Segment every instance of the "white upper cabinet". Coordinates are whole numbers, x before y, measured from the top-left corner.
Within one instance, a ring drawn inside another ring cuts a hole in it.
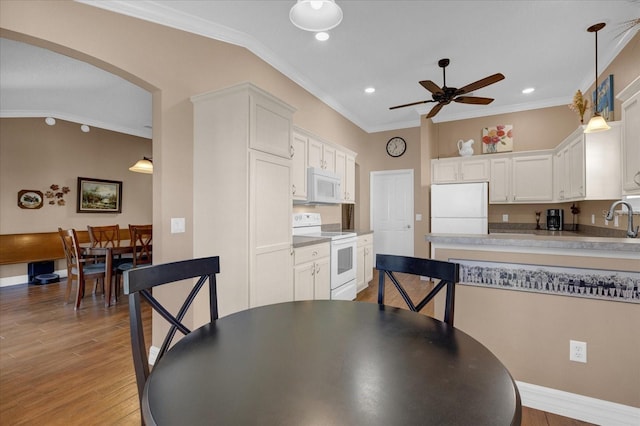
[[[276,103],[266,94],[259,92],[252,92],[250,95],[250,116],[249,147],[264,152],[276,155],[285,158],[290,158],[290,150],[292,138],[292,120],[291,111],[287,106]]]
[[[620,186],[621,176],[620,167],[621,155],[621,122],[609,122],[611,129],[607,131],[585,134],[584,127],[580,126],[557,147],[554,156],[554,170],[555,174],[554,185],[554,201],[599,200],[607,200],[620,198],[621,194]]]
[[[489,195],[490,203],[496,204],[503,203],[525,203],[553,201],[553,158],[552,153],[540,152],[528,153],[518,153],[495,157],[490,160],[490,174]]]
[[[355,203],[355,156],[342,150],[337,150],[335,155],[336,161],[336,172],[341,178],[342,202],[346,204],[351,204]]]
[[[622,191],[625,195],[636,195],[640,194],[640,77],[638,77],[616,97],[622,102]]]
[[[294,200],[307,200],[307,148],[307,138],[299,133],[294,131],[292,140],[291,153],[292,165],[291,170],[292,192],[292,196]]]
[[[490,176],[489,167],[489,159],[483,158],[470,157],[461,158],[455,158],[435,159],[431,161],[432,171],[432,183],[478,182],[488,181]]]
[[[336,148],[312,137],[308,137],[308,167],[320,168],[334,172],[336,171]]]

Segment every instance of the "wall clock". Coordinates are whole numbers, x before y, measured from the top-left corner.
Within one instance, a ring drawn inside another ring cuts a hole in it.
[[[400,137],[393,137],[387,142],[386,149],[388,154],[392,157],[399,157],[405,153],[406,149],[406,143],[404,139]]]

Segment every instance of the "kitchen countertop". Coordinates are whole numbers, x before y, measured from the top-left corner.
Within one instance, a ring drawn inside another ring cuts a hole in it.
[[[565,231],[534,231],[534,233],[518,231],[509,233],[503,231],[482,235],[460,234],[425,234],[426,241],[436,244],[451,244],[471,246],[499,246],[533,248],[577,249],[582,250],[607,251],[640,253],[640,239],[581,236],[577,233]]]

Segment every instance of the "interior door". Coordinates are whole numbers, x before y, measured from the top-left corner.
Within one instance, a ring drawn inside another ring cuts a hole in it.
[[[371,203],[370,210],[372,227],[375,235],[373,249],[374,260],[376,254],[380,253],[407,256],[414,256],[414,176],[413,169],[401,170],[371,172],[370,178],[371,186]]]

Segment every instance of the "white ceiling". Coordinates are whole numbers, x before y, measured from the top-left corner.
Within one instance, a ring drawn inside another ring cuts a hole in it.
[[[81,2],[246,47],[366,131],[371,132],[419,126],[420,114],[428,113],[433,104],[390,111],[389,106],[430,99],[430,94],[417,82],[429,79],[442,86],[442,72],[436,63],[442,58],[452,59],[447,71],[447,85],[459,87],[500,71],[506,79],[474,92],[478,96],[496,98],[489,106],[453,104],[445,106],[433,120],[439,122],[567,104],[577,89],[586,91],[594,80],[594,35],[585,30],[594,23],[604,22],[608,25],[598,33],[598,68],[601,73],[638,30],[637,26],[628,32],[625,22],[640,17],[640,0],[600,1],[359,1],[337,0],[344,13],[342,24],[330,31],[331,37],[327,42],[317,42],[312,34],[298,29],[288,19],[289,10],[296,1],[209,1],[167,0],[111,1],[77,0]],[[150,134],[151,114],[151,96],[141,89],[95,68],[45,51],[2,39],[0,54],[1,85],[0,114],[10,116],[10,111],[43,111],[60,118],[78,116],[83,120],[72,120],[133,134]],[[528,96],[520,92],[528,86],[537,90]],[[376,92],[370,95],[363,93],[367,86],[375,86]],[[614,93],[623,88],[615,86],[614,76]]]

